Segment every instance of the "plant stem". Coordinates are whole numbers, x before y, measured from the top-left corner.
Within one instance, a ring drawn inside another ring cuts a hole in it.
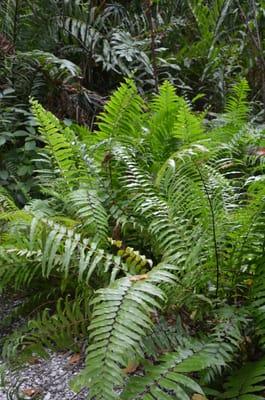
[[[16,44],[18,32],[18,23],[19,5],[19,0],[16,0],[15,3],[14,17],[13,22],[13,26],[12,39],[14,47],[16,47]]]
[[[213,237],[213,241],[214,249],[216,264],[216,299],[218,296],[219,289],[220,273],[220,264],[219,260],[218,247],[216,231],[216,223],[214,210],[213,205],[210,194],[207,187],[202,174],[198,166],[194,161],[194,163],[199,174],[203,185],[209,206],[211,216],[211,220]]]
[[[156,34],[154,20],[152,14],[152,0],[146,0],[147,5],[146,12],[147,19],[149,23],[150,29],[150,35],[151,41],[150,45],[151,47],[151,56],[153,72],[154,82],[155,86],[155,90],[158,94],[158,71],[157,66],[156,45]]]

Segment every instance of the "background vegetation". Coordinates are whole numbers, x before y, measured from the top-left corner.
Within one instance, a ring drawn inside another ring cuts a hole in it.
[[[265,67],[263,30],[265,3],[261,1],[202,0],[118,1],[3,0],[0,5],[0,137],[1,155],[0,162],[1,206],[0,289],[6,295],[16,295],[22,300],[12,316],[0,324],[7,325],[18,315],[25,319],[25,324],[2,341],[2,355],[8,363],[22,362],[34,353],[47,356],[47,348],[78,351],[86,347],[86,367],[73,384],[76,390],[88,385],[90,398],[98,400],[125,399],[228,399],[251,400],[264,398],[265,365],[264,346],[265,341],[264,230],[264,147]]]
[[[263,50],[264,6],[263,1],[246,0],[242,1],[220,0],[198,1],[193,0],[177,1],[173,0],[112,2],[100,1],[18,0],[2,0],[0,7],[0,44],[1,136],[0,142],[4,155],[1,161],[0,178],[2,184],[12,190],[20,203],[24,204],[35,189],[31,176],[34,169],[30,160],[35,157],[35,148],[40,145],[29,110],[28,99],[32,95],[60,118],[73,120],[92,128],[95,115],[101,108],[110,92],[118,86],[125,76],[133,77],[141,93],[146,95],[157,90],[158,84],[167,79],[173,83],[180,94],[191,100],[196,96],[196,108],[202,110],[206,108],[213,114],[224,109],[226,95],[231,85],[241,76],[247,77],[251,90],[250,99],[253,103],[256,115],[263,121],[265,100],[265,64]]]

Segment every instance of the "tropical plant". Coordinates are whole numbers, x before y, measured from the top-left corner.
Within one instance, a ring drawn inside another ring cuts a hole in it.
[[[245,79],[236,84],[227,101],[225,113],[217,120],[208,122],[203,114],[194,114],[189,103],[175,94],[174,87],[166,81],[150,102],[145,102],[140,96],[134,83],[128,79],[113,95],[98,118],[98,129],[92,132],[75,124],[67,126],[44,108],[35,100],[31,100],[32,110],[43,145],[36,160],[36,182],[42,197],[31,201],[20,210],[6,192],[1,192],[1,212],[2,241],[0,252],[1,289],[23,292],[24,301],[15,312],[24,315],[28,323],[5,340],[2,353],[7,360],[23,360],[33,352],[45,355],[47,347],[78,350],[78,346],[86,344],[86,367],[72,385],[78,390],[85,385],[90,388],[90,399],[188,399],[195,394],[212,398],[254,398],[254,393],[262,397],[263,386],[255,385],[264,379],[263,359],[245,366],[238,372],[237,364],[252,360],[248,353],[262,351],[264,342],[264,292],[263,277],[264,241],[263,134],[247,123],[250,110],[247,102],[248,86]],[[131,363],[139,367],[137,375],[124,379]],[[242,387],[242,377],[247,374],[249,378]],[[256,367],[252,375],[248,373],[251,364]],[[178,315],[176,324],[169,322]]]

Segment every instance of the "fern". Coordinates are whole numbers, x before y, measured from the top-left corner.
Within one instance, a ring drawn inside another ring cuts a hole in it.
[[[264,399],[264,391],[265,387],[264,383],[265,379],[265,360],[261,359],[260,361],[247,363],[247,364],[230,376],[228,382],[224,386],[224,393],[218,398],[225,399],[250,400],[260,400]]]
[[[122,140],[132,139],[141,135],[141,112],[143,105],[142,99],[138,94],[135,84],[131,80],[127,80],[126,83],[122,84],[118,90],[112,95],[111,99],[104,109],[104,113],[100,114],[98,123],[99,129],[99,133],[110,140],[117,137]]]
[[[193,113],[188,102],[176,95],[172,85],[167,81],[149,103],[142,101],[133,82],[128,79],[110,98],[98,120],[98,128],[94,133],[73,127],[66,127],[33,99],[32,109],[45,145],[36,163],[38,179],[43,199],[33,200],[20,211],[5,192],[0,200],[2,231],[0,251],[1,289],[13,288],[25,291],[26,300],[20,309],[28,310],[30,321],[21,334],[7,340],[5,346],[6,358],[49,348],[76,348],[75,337],[88,343],[85,369],[73,385],[78,388],[85,386],[90,388],[90,399],[107,400],[118,398],[129,399],[187,399],[205,392],[216,396],[226,377],[243,360],[241,348],[246,345],[245,335],[250,335],[253,344],[254,330],[259,339],[254,350],[258,353],[264,344],[264,287],[263,283],[264,241],[264,197],[262,160],[245,155],[248,144],[262,143],[262,134],[255,135],[244,126],[247,116],[247,83],[242,81],[235,89],[228,103],[222,127],[208,128],[202,125],[202,116]],[[137,360],[142,367],[140,376],[125,379],[124,374],[130,360]],[[263,372],[258,368],[259,372],[251,378],[255,390],[255,379],[263,380]],[[247,385],[235,394],[244,398],[250,389]],[[166,315],[162,331],[158,333],[161,315]],[[173,329],[169,322],[173,318],[178,319],[178,327]],[[51,286],[49,307],[43,301]],[[226,387],[229,394],[231,384],[230,380]],[[234,120],[237,111],[239,120]]]
[[[104,251],[104,249],[98,247],[97,243],[86,238],[82,239],[81,235],[72,230],[48,220],[48,221],[43,220],[39,222],[43,239],[41,251],[42,251],[42,273],[44,277],[49,277],[54,268],[59,268],[66,278],[69,275],[72,262],[77,263],[77,270],[79,279],[88,282],[94,271],[100,266],[106,274],[113,266],[113,271],[114,276],[122,267],[121,258]],[[38,222],[36,227],[31,228],[31,234],[33,238],[35,236],[32,230],[38,228]],[[34,224],[34,219],[32,224]]]
[[[160,301],[164,299],[163,291],[155,286],[159,283],[164,282],[171,284],[175,281],[174,275],[170,272],[176,268],[168,265],[159,265],[146,275],[134,276],[118,280],[109,287],[98,291],[96,298],[93,302],[94,306],[92,317],[92,321],[89,327],[90,335],[90,343],[87,350],[87,365],[84,373],[87,379],[91,378],[90,397],[96,396],[99,399],[113,399],[117,397],[113,390],[118,385],[122,385],[122,373],[121,366],[125,364],[127,354],[131,351],[141,354],[141,349],[140,344],[145,332],[151,329],[152,325],[150,314],[154,308],[160,308]],[[128,321],[130,327],[128,330]]]
[[[150,121],[148,121],[148,125],[149,131],[146,142],[149,143],[154,160],[162,160],[170,155],[175,148],[171,146],[177,146],[177,141],[174,140],[173,130],[182,101],[175,93],[175,89],[172,84],[166,81],[159,89],[159,94],[155,96],[150,105]]]
[[[217,318],[221,321],[215,327],[209,337],[202,340],[202,338],[191,337],[178,320],[176,327],[165,322],[156,326],[150,337],[145,339],[144,348],[147,352],[148,359],[153,359],[153,363],[146,361],[142,364],[146,365],[143,376],[133,377],[130,379],[121,398],[128,399],[148,399],[150,395],[157,399],[164,398],[168,399],[178,398],[189,399],[192,393],[203,393],[201,386],[199,386],[197,380],[186,375],[193,373],[193,378],[198,371],[201,374],[200,383],[202,385],[208,384],[221,375],[227,366],[233,361],[235,351],[240,348],[243,340],[242,330],[247,323],[246,315],[238,310],[228,307],[218,310]]]
[[[106,241],[108,233],[108,216],[106,211],[100,199],[95,190],[94,191],[90,190],[80,189],[70,193],[68,200],[71,208],[76,215],[83,222],[82,229],[91,232],[91,236],[93,236],[95,241]]]
[[[27,60],[31,61],[32,60],[38,64],[38,68],[43,71],[52,80],[61,80],[66,82],[70,81],[70,79],[79,77],[81,73],[79,67],[72,62],[68,60],[59,58],[54,55],[54,54],[38,50],[33,50],[35,51],[19,53],[18,56],[21,62]]]
[[[78,297],[72,299],[66,298],[57,300],[55,310],[45,308],[45,301],[43,311],[39,313],[22,328],[9,337],[4,343],[2,354],[3,358],[9,361],[14,361],[19,356],[19,361],[25,360],[34,353],[46,358],[49,356],[47,349],[56,350],[63,350],[70,349],[73,351],[80,351],[79,347],[82,340],[86,339],[86,332],[90,314],[89,302],[90,298],[82,298]],[[53,300],[49,302],[53,305]]]
[[[116,240],[110,239],[110,243],[118,248],[118,255],[125,259],[128,266],[129,272],[132,274],[136,274],[141,272],[145,272],[153,266],[153,264],[152,260],[146,258],[146,256],[139,254],[139,251],[137,251],[130,247],[128,247],[122,248],[124,247],[122,241],[118,241]]]
[[[81,181],[88,181],[84,171],[85,167],[84,165],[78,163],[75,152],[74,147],[72,143],[75,139],[71,130],[67,128],[63,129],[58,119],[50,113],[47,113],[40,104],[33,100],[32,101],[32,108],[40,127],[40,131],[47,142],[51,153],[54,159],[55,163],[66,183],[70,187],[76,185],[77,180]]]
[[[249,107],[247,97],[249,91],[249,87],[248,83],[246,79],[241,79],[238,83],[234,85],[231,95],[228,98],[225,110],[225,118],[228,123],[232,123],[236,126],[241,126],[247,122],[247,118],[249,113]]]
[[[145,371],[146,377],[132,378],[121,397],[123,400],[138,399],[143,399],[147,400],[151,398],[158,399],[173,399],[173,398],[186,400],[190,399],[190,394],[195,393],[204,394],[197,382],[183,373],[198,372],[219,362],[215,357],[215,349],[210,345],[202,345],[195,353],[191,350],[181,350],[178,352],[173,352],[161,357],[158,361],[157,365],[148,367]]]
[[[201,122],[199,118],[191,113],[189,105],[184,101],[182,99],[182,103],[178,113],[177,119],[174,126],[174,136],[179,140],[180,140],[182,145],[189,145],[199,140],[200,139],[204,138],[204,134]]]

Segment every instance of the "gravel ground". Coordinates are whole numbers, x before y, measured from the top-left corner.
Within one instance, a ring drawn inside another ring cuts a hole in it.
[[[2,377],[0,380],[0,400],[34,399],[51,400],[83,400],[87,398],[87,394],[85,390],[76,394],[69,388],[69,382],[83,367],[82,362],[79,357],[70,353],[51,353],[50,358],[45,360],[37,358],[33,358],[31,363],[26,365],[22,369],[14,371],[10,371],[4,364],[0,357],[0,373]],[[0,296],[0,321],[9,314],[12,309],[16,304],[16,302],[10,302]],[[8,333],[8,329],[5,328],[0,330],[0,338]],[[13,326],[19,325],[19,320]]]
[[[8,370],[4,379],[5,387],[0,390],[0,400],[18,399],[18,393],[23,396],[22,398],[35,398],[46,400],[81,400],[86,399],[87,392],[83,391],[76,395],[69,387],[69,381],[77,374],[81,367],[80,365],[74,366],[69,363],[70,357],[64,354],[52,354],[48,360],[39,360],[31,365],[27,365],[22,370],[10,372]]]

